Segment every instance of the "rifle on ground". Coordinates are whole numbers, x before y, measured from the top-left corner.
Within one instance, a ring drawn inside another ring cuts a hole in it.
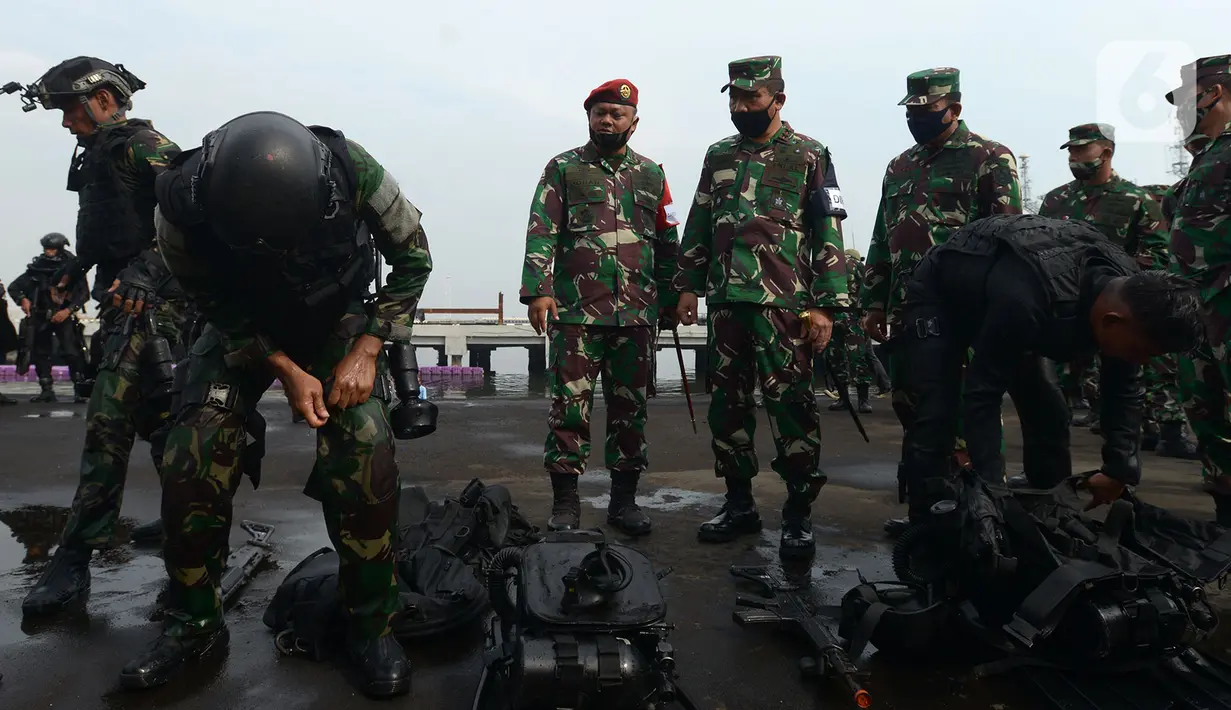
[[[228,603],[241,588],[254,576],[260,565],[272,555],[272,546],[268,541],[274,530],[274,526],[245,520],[241,524],[241,528],[249,534],[250,538],[244,545],[229,554],[220,584],[220,588],[223,604]]]
[[[800,586],[782,583],[770,576],[766,567],[731,566],[730,572],[733,576],[751,581],[760,586],[766,602],[737,595],[736,605],[749,609],[733,611],[733,617],[738,625],[772,624],[790,629],[805,636],[818,655],[800,659],[801,671],[807,676],[829,676],[839,678],[851,693],[854,703],[860,708],[868,708],[871,704],[871,696],[862,686],[860,680],[868,675],[851,662],[845,650],[834,635],[821,621],[818,614],[802,599]]]

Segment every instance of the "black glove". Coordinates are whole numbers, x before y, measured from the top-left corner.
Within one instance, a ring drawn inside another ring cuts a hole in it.
[[[151,304],[164,284],[171,278],[159,254],[147,250],[129,264],[118,276],[120,283],[114,294],[119,296],[122,305],[127,302]]]

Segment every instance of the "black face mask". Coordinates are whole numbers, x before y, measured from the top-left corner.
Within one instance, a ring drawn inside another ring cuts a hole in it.
[[[908,128],[918,144],[926,144],[933,140],[944,132],[949,125],[943,120],[949,110],[945,109],[940,111],[908,112],[907,119]]]
[[[731,119],[738,132],[746,137],[755,138],[762,136],[768,129],[772,121],[769,111],[769,106],[757,111],[731,112]]]
[[[600,133],[596,132],[591,128],[589,134],[591,139],[601,152],[612,153],[624,147],[630,137],[632,126],[622,133]]]

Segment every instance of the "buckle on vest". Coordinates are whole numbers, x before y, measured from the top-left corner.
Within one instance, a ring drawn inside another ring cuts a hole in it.
[[[914,323],[917,339],[923,339],[932,336],[940,336],[939,322],[937,316],[925,319],[915,319]]]

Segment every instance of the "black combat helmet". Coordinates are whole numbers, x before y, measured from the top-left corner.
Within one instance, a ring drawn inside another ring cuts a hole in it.
[[[54,232],[48,234],[41,238],[40,245],[45,249],[63,249],[69,245],[69,240],[63,234]]]
[[[280,112],[264,111],[238,116],[205,137],[193,188],[193,200],[218,237],[234,248],[280,253],[292,248],[299,237],[316,234],[336,209],[341,198],[330,176],[332,153],[306,126]]]
[[[62,62],[49,70],[33,84],[26,87],[22,97],[25,111],[34,110],[36,103],[46,109],[60,108],[66,100],[77,100],[84,103],[94,92],[103,87],[110,88],[114,94],[118,104],[125,110],[131,109],[131,95],[147,85],[120,64],[113,64],[94,57],[80,56]]]

